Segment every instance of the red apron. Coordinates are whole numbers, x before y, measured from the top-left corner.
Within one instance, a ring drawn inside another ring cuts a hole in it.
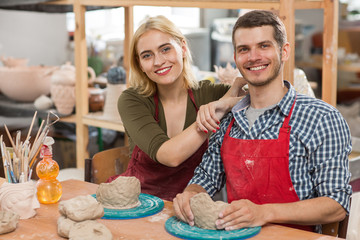
[[[172,201],[176,194],[183,192],[183,191],[194,174],[195,168],[200,164],[203,154],[208,146],[208,141],[205,141],[199,149],[189,158],[177,167],[168,167],[153,160],[137,146],[134,147],[130,161],[127,170],[123,174],[109,178],[106,182],[111,182],[119,176],[135,176],[140,180],[142,193],[150,194],[166,200]],[[155,107],[155,120],[159,123],[158,116],[158,96],[154,95]],[[188,93],[197,111],[198,111],[191,88]]]
[[[241,199],[248,199],[256,204],[277,203],[286,203],[299,201],[299,197],[295,191],[290,177],[289,166],[289,147],[291,126],[289,126],[289,121],[295,104],[295,100],[289,114],[285,119],[279,133],[278,139],[261,139],[255,140],[239,139],[233,138],[229,136],[230,131],[235,119],[233,118],[226,132],[221,149],[221,155],[226,174],[226,182],[228,201],[230,202]],[[314,231],[311,226],[290,225],[293,227],[310,231]]]

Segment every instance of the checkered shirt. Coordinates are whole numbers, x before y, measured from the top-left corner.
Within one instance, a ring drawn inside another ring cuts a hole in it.
[[[349,211],[349,201],[352,191],[349,181],[351,175],[349,171],[348,155],[351,151],[351,137],[349,128],[346,122],[339,112],[332,106],[318,99],[297,93],[289,82],[284,81],[285,86],[290,89],[283,98],[274,108],[266,110],[255,122],[251,129],[245,114],[250,102],[250,97],[246,96],[233,108],[231,112],[222,119],[219,130],[210,137],[209,147],[203,156],[202,162],[195,170],[195,175],[188,184],[200,184],[212,196],[223,187],[226,181],[226,175],[220,154],[220,150],[224,135],[233,117],[235,121],[230,132],[230,137],[241,139],[276,139],[285,117],[289,113],[296,96],[296,101],[289,124],[291,128],[289,156],[289,166],[290,176],[295,190],[300,200],[309,199],[322,196],[331,197]]]

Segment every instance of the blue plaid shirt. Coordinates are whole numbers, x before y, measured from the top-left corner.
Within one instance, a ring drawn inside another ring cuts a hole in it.
[[[348,157],[351,151],[351,137],[348,125],[339,112],[332,106],[318,99],[306,96],[298,93],[292,115],[289,123],[291,127],[289,158],[289,166],[290,176],[295,190],[300,200],[309,199],[322,196],[331,197],[349,211],[349,200],[353,190],[349,184],[350,177]],[[226,175],[220,153],[223,137],[233,117],[235,121],[230,133],[231,137],[239,139],[277,139],[279,131],[285,118],[289,113],[297,92],[289,82],[283,81],[289,90],[284,97],[274,108],[266,110],[255,122],[251,129],[245,114],[250,102],[250,97],[246,96],[233,108],[231,112],[222,119],[219,130],[210,137],[209,147],[203,156],[202,163],[196,168],[195,173],[189,184],[200,184],[212,196],[223,187],[226,181]]]

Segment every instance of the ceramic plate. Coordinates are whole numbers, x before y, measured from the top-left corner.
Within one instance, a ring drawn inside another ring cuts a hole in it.
[[[165,226],[166,230],[171,234],[177,237],[184,239],[204,240],[215,239],[227,240],[238,239],[244,239],[249,238],[259,233],[262,227],[246,228],[231,231],[219,230],[212,230],[199,228],[194,226],[192,227],[186,223],[181,221],[175,217],[171,217],[166,221]]]
[[[152,215],[153,215],[159,212],[164,208],[164,204],[163,200],[155,196],[141,193],[139,197],[140,205],[136,207],[129,209],[114,209],[104,208],[104,215],[101,219],[130,219],[146,217]],[[95,198],[96,198],[96,194],[91,195]]]

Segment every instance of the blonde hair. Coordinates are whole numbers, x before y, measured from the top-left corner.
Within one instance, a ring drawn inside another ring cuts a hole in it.
[[[133,36],[130,45],[130,66],[129,85],[135,89],[138,93],[143,95],[148,96],[154,95],[157,89],[156,85],[141,69],[139,61],[137,48],[137,44],[141,36],[145,33],[150,30],[157,30],[171,35],[176,42],[180,45],[184,42],[188,45],[185,37],[177,27],[169,20],[163,16],[149,17],[136,31]],[[183,67],[182,74],[184,78],[184,84],[185,88],[198,88],[198,82],[196,79],[192,70],[192,60],[191,53],[188,47],[183,60]]]

